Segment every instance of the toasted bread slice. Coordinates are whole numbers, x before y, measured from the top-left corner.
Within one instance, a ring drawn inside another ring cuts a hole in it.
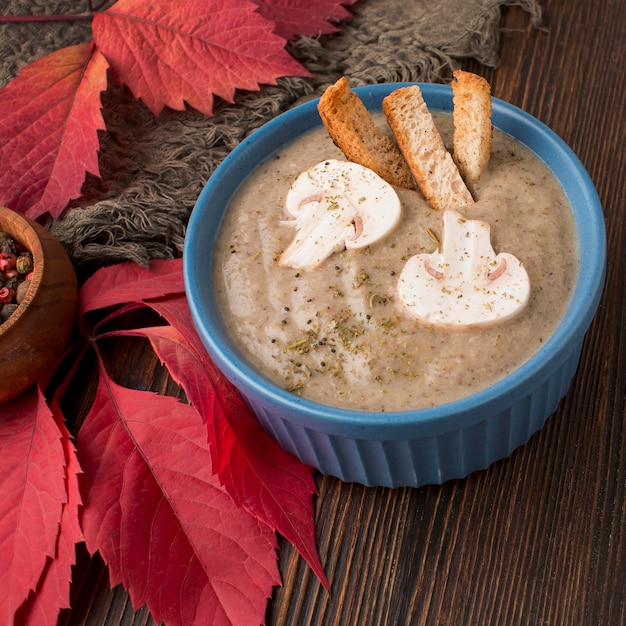
[[[436,127],[433,119],[424,101],[421,91],[417,85],[396,89],[383,100],[383,109],[401,151],[421,191],[434,208],[438,210],[462,206],[473,203],[473,198],[462,178]]]
[[[454,125],[453,148],[453,157],[463,178],[470,188],[480,177],[490,159],[493,131],[491,120],[492,109],[490,84],[484,78],[470,72],[460,70],[453,73],[454,79],[451,84],[454,104],[453,115]]]
[[[416,186],[410,171],[400,152],[390,136],[377,127],[361,100],[351,89],[346,79],[342,77],[334,84],[328,87],[320,99],[318,109],[321,119],[334,143],[344,154],[348,160],[371,169],[389,183],[396,186],[414,189]]]

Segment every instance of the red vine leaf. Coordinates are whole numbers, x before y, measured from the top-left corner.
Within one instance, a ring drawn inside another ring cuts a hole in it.
[[[311,469],[286,452],[264,432],[239,393],[219,371],[210,359],[195,330],[184,291],[181,260],[153,261],[148,268],[140,268],[131,262],[101,269],[80,289],[79,306],[81,315],[96,308],[140,302],[155,310],[171,326],[112,331],[116,334],[142,335],[149,339],[157,355],[166,366],[173,380],[183,388],[188,399],[205,422],[213,467],[225,489],[237,503],[289,540],[300,552],[324,585],[328,584],[315,547],[312,497],[316,490]]]
[[[61,214],[70,200],[78,197],[87,172],[99,175],[98,156],[99,141],[97,131],[105,128],[102,117],[100,94],[106,87],[107,62],[100,52],[88,43],[58,50],[22,69],[16,78],[0,90],[0,203],[33,218],[49,212],[55,218]]]
[[[257,90],[260,83],[276,84],[276,77],[291,75],[305,76],[309,74],[284,48],[285,40],[273,32],[274,24],[257,13],[255,4],[248,0],[163,0],[156,2],[141,0],[119,0],[110,9],[95,15],[93,22],[94,40],[109,62],[118,82],[127,85],[136,98],[140,98],[155,115],[159,115],[164,106],[181,111],[186,104],[208,115],[212,115],[213,95],[232,103],[235,89]]]
[[[19,608],[37,587],[47,565],[57,554],[57,543],[63,510],[67,500],[67,489],[64,471],[66,461],[63,441],[58,426],[37,387],[32,387],[12,400],[3,404],[0,425],[0,456],[4,468],[0,486],[0,587],[2,591],[0,598],[0,624],[12,624]],[[69,583],[69,572],[65,584]]]
[[[109,567],[111,584],[124,584],[135,607],[146,604],[156,622],[164,621],[170,626],[191,626],[198,624],[257,626],[262,623],[266,604],[274,586],[280,582],[276,561],[276,538],[269,528],[235,505],[232,500],[219,486],[213,474],[203,424],[193,408],[171,397],[126,389],[115,384],[101,368],[96,399],[78,435],[79,456],[84,472],[82,484],[85,501],[83,527],[89,552],[99,551]]]
[[[52,411],[54,419],[61,435],[65,461],[65,477],[67,500],[63,507],[55,557],[47,561],[36,590],[20,608],[14,621],[25,626],[55,626],[58,622],[59,609],[70,607],[70,584],[72,573],[72,567],[75,563],[75,547],[83,538],[79,522],[79,508],[82,503],[78,483],[78,475],[81,471],[76,455],[76,451],[69,432],[65,426],[60,408],[52,401]]]
[[[294,39],[297,35],[310,36],[333,33],[340,29],[334,23],[352,16],[344,5],[352,5],[356,0],[339,1],[335,0],[318,0],[314,3],[310,0],[253,0],[259,7],[259,13],[276,24],[275,33],[287,39]]]
[[[140,302],[165,296],[184,293],[184,284],[182,270],[182,258],[173,260],[153,260],[148,267],[142,267],[132,262],[124,263],[98,270],[95,274],[86,281],[79,292],[78,313],[82,317],[87,312],[131,302]]]
[[[310,469],[280,448],[279,444],[268,436],[254,417],[238,392],[219,372],[205,355],[201,347],[198,351],[173,325],[132,331],[148,338],[156,353],[169,370],[173,378],[184,390],[187,397],[203,418],[207,426],[213,465],[221,483],[237,504],[247,510],[289,540],[305,559],[323,584],[329,586],[317,553],[313,521],[312,494],[317,493]],[[182,298],[149,304],[176,326],[191,327],[191,318],[186,309],[186,301]]]

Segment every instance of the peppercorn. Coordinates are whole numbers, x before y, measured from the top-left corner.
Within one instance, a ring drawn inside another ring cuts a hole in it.
[[[14,274],[16,275],[8,276],[4,275],[6,279],[5,286],[6,287],[10,289],[16,290],[18,285],[19,285],[20,279],[19,274]]]
[[[25,252],[20,255],[16,260],[16,264],[15,266],[20,275],[25,275],[32,271],[34,266],[33,258],[31,253]]]
[[[15,311],[19,305],[14,303],[6,303],[0,310],[0,322],[4,322],[8,320],[8,319]]]
[[[4,272],[4,276],[6,280],[9,280],[13,278],[19,278],[20,276],[18,271],[14,268],[7,270]]]
[[[30,280],[23,280],[17,288],[15,298],[17,304],[21,304],[27,293],[29,289],[31,282]]]
[[[17,246],[14,240],[7,236],[0,244],[0,253],[6,253],[16,255],[17,253]]]
[[[0,302],[6,304],[10,303],[14,300],[16,293],[14,289],[4,286],[0,291]]]
[[[16,264],[16,257],[14,253],[8,252],[0,252],[0,271],[6,272],[15,268]]]
[[[0,232],[0,324],[10,317],[24,299],[29,290],[33,273],[33,255],[18,242],[14,240],[5,232]]]

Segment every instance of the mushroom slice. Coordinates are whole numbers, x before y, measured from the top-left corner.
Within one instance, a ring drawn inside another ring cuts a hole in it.
[[[490,224],[479,220],[467,220],[456,211],[446,210],[443,217],[444,227],[442,251],[414,256],[409,259],[399,277],[398,288],[400,299],[410,313],[423,322],[451,329],[472,328],[502,323],[513,318],[523,311],[528,302],[530,294],[530,282],[527,272],[519,260],[511,254],[504,252],[496,255],[490,241]]]
[[[287,194],[285,205],[287,210],[295,219],[284,222],[296,228],[295,238],[279,258],[279,264],[298,269],[313,269],[335,252],[348,248],[357,249],[366,247],[382,239],[398,224],[401,214],[401,203],[394,189],[372,170],[348,161],[326,160],[299,175]]]

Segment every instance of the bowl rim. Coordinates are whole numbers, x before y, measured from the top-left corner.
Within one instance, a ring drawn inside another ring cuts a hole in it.
[[[603,212],[596,189],[585,167],[569,146],[545,124],[516,106],[492,97],[492,124],[520,141],[546,162],[559,179],[573,207],[579,243],[579,271],[569,307],[554,332],[538,351],[511,373],[484,389],[454,401],[426,408],[387,412],[346,409],[326,405],[297,396],[264,377],[237,349],[227,336],[225,328],[215,302],[203,292],[211,290],[213,259],[202,254],[202,250],[211,249],[219,231],[225,209],[234,193],[252,171],[284,145],[308,130],[321,125],[316,99],[301,104],[277,116],[256,130],[233,150],[216,169],[201,192],[189,220],[184,247],[183,268],[186,293],[193,321],[200,338],[218,367],[235,386],[263,399],[264,404],[273,408],[286,420],[307,428],[341,436],[398,439],[419,434],[435,435],[471,425],[490,415],[504,411],[542,382],[546,372],[571,357],[572,344],[578,344],[591,323],[602,293],[606,269],[606,238]],[[354,89],[369,109],[379,109],[382,98],[395,89],[418,84],[430,109],[452,111],[452,91],[450,85],[401,82],[362,86]],[[219,220],[213,220],[211,237],[205,237],[206,224],[205,211],[219,210]],[[585,236],[585,246],[580,245],[583,231]],[[288,126],[288,138],[283,137]]]

